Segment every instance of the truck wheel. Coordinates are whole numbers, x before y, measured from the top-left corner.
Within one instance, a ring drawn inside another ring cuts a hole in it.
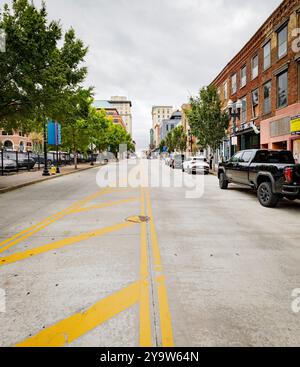
[[[224,190],[228,188],[228,182],[225,177],[225,175],[222,171],[219,176],[219,185],[222,190]]]
[[[258,199],[261,205],[265,207],[270,207],[268,208],[276,207],[280,198],[280,196],[272,192],[272,187],[270,182],[264,182],[260,184],[260,185],[257,192]]]

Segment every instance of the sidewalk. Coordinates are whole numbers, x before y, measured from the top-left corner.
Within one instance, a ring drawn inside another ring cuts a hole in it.
[[[0,194],[17,189],[22,187],[31,185],[39,182],[64,176],[70,174],[82,171],[93,168],[100,165],[91,166],[88,162],[87,164],[82,164],[78,165],[78,169],[75,171],[74,165],[62,167],[60,167],[60,174],[55,175],[51,176],[42,176],[43,168],[39,171],[34,171],[30,172],[24,171],[23,173],[22,171],[16,174],[5,176],[0,176]]]

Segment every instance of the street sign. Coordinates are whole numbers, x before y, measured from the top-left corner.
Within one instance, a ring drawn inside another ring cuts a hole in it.
[[[300,134],[300,115],[298,115],[293,117],[292,116],[290,123],[291,129],[291,133],[292,135],[296,135]]]
[[[56,146],[61,145],[61,124],[55,121],[49,120],[48,123],[48,130],[47,128],[48,134],[48,144],[50,145],[54,145]]]

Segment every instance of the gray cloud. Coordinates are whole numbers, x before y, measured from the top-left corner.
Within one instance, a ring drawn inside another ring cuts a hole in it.
[[[190,93],[194,94],[204,85],[208,84],[240,49],[275,8],[280,4],[281,0],[254,0],[247,2],[239,0],[46,0],[49,17],[53,19],[60,19],[65,28],[74,27],[78,35],[89,47],[89,54],[86,60],[89,68],[88,85],[94,85],[97,98],[106,99],[113,95],[127,95],[133,101],[133,124],[134,136],[140,148],[146,147],[149,141],[149,130],[151,126],[151,106],[155,104],[170,104],[178,107],[188,100]]]

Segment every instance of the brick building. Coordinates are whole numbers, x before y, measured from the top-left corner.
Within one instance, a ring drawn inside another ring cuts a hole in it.
[[[296,30],[300,27],[300,5],[299,0],[285,0],[280,5],[271,15],[242,49],[225,67],[212,83],[217,87],[225,109],[232,104],[234,110],[240,112],[240,117],[235,120],[231,119],[228,134],[228,139],[225,140],[221,150],[222,155],[228,158],[237,150],[253,148],[282,149],[288,149],[294,152],[295,157],[300,161],[300,127],[291,132],[291,120],[295,119],[293,126],[299,126],[300,122],[296,118],[300,113],[300,31]]]
[[[32,140],[30,136],[20,131],[11,131],[13,130],[8,131],[2,130],[0,128],[0,144],[1,148],[8,150],[22,152],[27,152],[27,151],[31,152],[33,148],[32,145]]]

